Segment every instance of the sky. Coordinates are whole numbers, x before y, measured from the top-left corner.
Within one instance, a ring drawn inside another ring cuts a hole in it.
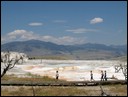
[[[14,41],[24,41],[32,39],[40,40],[48,42],[52,42],[61,45],[70,45],[79,44],[92,43],[96,43],[110,45],[122,45],[127,44],[127,2],[125,1],[2,1],[1,4],[1,44]]]

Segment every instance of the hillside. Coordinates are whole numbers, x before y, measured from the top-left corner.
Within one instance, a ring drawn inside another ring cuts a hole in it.
[[[110,45],[112,46],[107,46],[103,44],[94,44],[90,43],[79,45],[58,45],[50,42],[46,42],[37,40],[30,40],[28,41],[22,41],[12,42],[1,45],[1,51],[13,51],[22,52],[27,54],[31,57],[44,57],[42,58],[49,57],[63,57],[67,59],[108,59],[124,56],[128,55],[127,54],[127,45],[118,46]]]

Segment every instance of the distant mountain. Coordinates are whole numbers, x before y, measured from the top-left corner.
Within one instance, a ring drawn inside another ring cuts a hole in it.
[[[4,44],[1,45],[1,51],[13,51],[22,52],[27,54],[31,57],[48,56],[63,56],[70,59],[109,59],[113,58],[127,55],[127,45],[118,46],[110,45],[112,46],[107,46],[103,44],[94,44],[90,43],[79,45],[58,45],[50,42],[46,42],[38,40],[30,40],[28,41],[22,41],[12,42]]]

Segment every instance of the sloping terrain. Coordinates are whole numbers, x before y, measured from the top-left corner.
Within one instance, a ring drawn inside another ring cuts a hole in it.
[[[28,41],[22,41],[12,42],[4,44],[1,45],[1,51],[13,51],[22,52],[27,54],[31,57],[62,57],[66,57],[68,59],[100,59],[109,59],[127,55],[127,45],[118,46],[110,45],[112,46],[107,46],[103,44],[94,44],[90,43],[79,45],[58,45],[50,42],[46,42],[37,40],[30,40]]]

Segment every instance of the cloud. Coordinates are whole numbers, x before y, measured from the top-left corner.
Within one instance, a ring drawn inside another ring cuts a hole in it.
[[[36,23],[29,23],[29,26],[42,26],[44,24],[42,23],[34,22]]]
[[[82,44],[86,42],[86,38],[80,38],[76,37],[66,36],[56,37],[48,35],[39,35],[31,31],[23,30],[15,30],[9,33],[3,37],[1,39],[3,44],[4,43],[5,43],[13,41],[25,41],[26,40],[35,39],[48,42],[52,42],[58,44],[69,45],[78,44]]]
[[[9,37],[15,37],[15,38],[19,37],[23,39],[24,39],[27,38],[25,39],[35,36],[36,37],[38,35],[33,33],[35,32],[25,30],[21,30],[17,29],[18,30],[15,30],[11,32],[10,32],[6,35]]]
[[[1,44],[6,41],[6,38],[3,36],[1,36]]]
[[[79,28],[77,29],[69,29],[65,31],[69,32],[76,33],[76,34],[89,32],[94,32],[99,30],[93,29],[87,29],[83,28]]]
[[[13,36],[22,35],[28,33],[26,30],[14,30],[14,31],[7,34],[9,36]]]
[[[97,18],[95,18],[90,21],[90,24],[94,24],[103,22],[103,19],[99,17]]]
[[[40,40],[48,42],[51,42],[61,45],[61,44],[66,45],[81,44],[85,43],[86,39],[84,37],[83,39],[81,38],[76,37],[66,36],[58,37],[50,36],[46,35],[48,36],[44,36],[40,37]]]
[[[68,21],[64,20],[53,20],[54,23],[66,23]]]
[[[86,38],[81,38],[68,36],[62,36],[64,37],[59,37],[58,40],[60,40],[56,43],[69,45],[78,44],[82,44],[86,42]]]
[[[7,34],[6,37],[8,39],[11,41],[18,40],[24,40],[33,39],[38,37],[38,35],[33,33],[32,31],[20,30],[14,30],[14,31]]]

